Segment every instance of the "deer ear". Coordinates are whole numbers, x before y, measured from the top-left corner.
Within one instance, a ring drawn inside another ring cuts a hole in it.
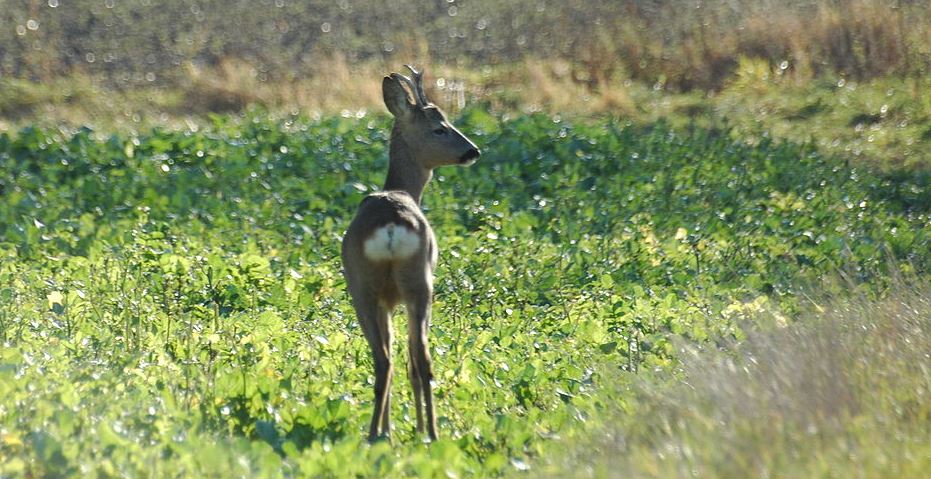
[[[385,104],[389,111],[397,118],[403,117],[410,113],[414,105],[408,92],[402,85],[400,81],[390,76],[385,76],[383,80],[383,96]]]

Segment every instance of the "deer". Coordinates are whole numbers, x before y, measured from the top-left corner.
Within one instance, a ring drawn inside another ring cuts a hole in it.
[[[426,97],[422,72],[406,64],[412,77],[393,72],[384,77],[382,83],[383,101],[395,120],[390,134],[388,170],[382,191],[373,193],[363,199],[343,238],[341,253],[344,275],[355,312],[374,359],[374,409],[368,436],[370,443],[383,438],[390,440],[390,394],[394,364],[392,357],[393,333],[390,318],[395,307],[402,303],[408,316],[408,373],[413,392],[416,414],[416,432],[422,436],[425,426],[431,442],[437,439],[433,391],[433,371],[428,339],[432,311],[434,270],[438,259],[437,239],[421,208],[422,194],[435,168],[450,165],[468,166],[476,162],[481,152],[471,140],[451,124],[444,112]]]

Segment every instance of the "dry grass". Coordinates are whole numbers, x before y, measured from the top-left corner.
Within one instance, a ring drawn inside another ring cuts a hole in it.
[[[750,2],[729,13],[725,7],[707,12],[695,20],[705,21],[707,25],[691,26],[681,18],[678,26],[671,29],[678,32],[679,48],[653,48],[670,61],[662,63],[663,56],[647,61],[647,65],[661,63],[666,71],[643,72],[655,76],[664,75],[672,87],[683,88],[720,89],[742,57],[760,59],[774,66],[784,63],[796,79],[806,81],[817,75],[834,74],[861,80],[892,74],[906,75],[926,73],[931,59],[931,23],[927,14],[927,4],[870,0],[854,0],[842,2],[811,2],[786,0],[781,2]]]
[[[12,80],[0,86],[0,131],[16,128],[27,123],[48,126],[87,124],[109,130],[143,129],[156,125],[185,125],[213,113],[237,113],[257,108],[274,112],[301,112],[309,114],[337,114],[347,111],[384,111],[380,82],[385,73],[401,69],[403,65],[387,65],[379,61],[350,64],[342,55],[333,55],[319,62],[312,73],[288,78],[271,78],[248,63],[230,58],[212,67],[185,65],[182,75],[176,75],[175,86],[167,88],[156,85],[123,89],[109,88],[104,78],[78,75],[72,78],[63,77],[47,84],[22,80]],[[612,79],[593,83],[579,77],[567,62],[530,60],[493,69],[471,69],[427,62],[428,96],[454,114],[468,103],[483,101],[499,111],[546,111],[568,113],[625,115],[633,112],[634,106],[624,81]]]
[[[268,81],[261,80],[259,72],[247,64],[228,59],[210,70],[189,67],[189,79],[184,85],[185,107],[196,113],[240,111],[255,105],[271,109],[296,109],[313,112],[337,112],[347,109],[382,109],[381,78],[386,72],[399,69],[399,65],[385,65],[381,61],[351,65],[340,55],[333,55],[319,63],[320,67],[313,73],[297,78]],[[633,106],[622,80],[604,78],[593,81],[586,77],[579,78],[578,71],[565,61],[528,60],[502,68],[477,72],[448,65],[425,63],[428,74],[428,95],[447,110],[456,111],[464,106],[463,98],[488,100],[494,109],[522,111],[550,111],[597,114],[605,112],[619,114],[632,112]]]
[[[527,60],[507,67],[488,71],[465,85],[470,94],[487,100],[493,109],[530,112],[541,111],[569,113],[626,115],[633,112],[635,106],[628,93],[628,83],[616,78],[594,79],[584,74],[585,66],[574,66],[568,62],[556,60]]]
[[[819,307],[800,322],[781,329],[758,331],[733,350],[722,352],[684,348],[682,379],[647,382],[630,390],[613,391],[614,397],[632,398],[627,409],[609,411],[609,419],[592,437],[572,445],[570,452],[553,461],[554,472],[597,477],[928,477],[931,470],[931,289],[925,285],[917,288],[902,286],[889,297],[878,302],[861,299],[834,301],[832,306]]]
[[[321,2],[289,3],[274,9],[257,9],[250,2],[210,0],[198,3],[209,14],[199,19],[173,13],[190,10],[190,5],[177,0],[145,5],[122,1],[105,10],[80,8],[93,0],[77,0],[57,8],[14,6],[1,16],[17,26],[0,33],[0,129],[32,119],[44,123],[95,123],[105,127],[125,123],[131,128],[184,121],[212,112],[238,112],[255,107],[273,110],[331,113],[346,110],[381,111],[380,76],[408,61],[427,66],[434,82],[433,97],[452,111],[469,101],[482,100],[501,110],[644,116],[663,111],[641,103],[642,89],[716,94],[729,88],[748,65],[760,66],[759,71],[779,72],[783,84],[803,85],[826,78],[864,81],[878,77],[911,77],[917,85],[931,67],[931,5],[907,0],[858,0],[823,2],[800,0],[701,2],[689,9],[673,3],[626,0],[609,4],[595,0],[498,2],[479,0],[457,7],[458,14],[405,7],[407,15],[378,16],[379,3],[370,10],[346,11],[332,24]],[[76,78],[84,93],[64,98],[56,92]],[[190,33],[176,37],[159,33],[169,27]],[[114,28],[86,30],[93,22],[113,24]],[[462,35],[458,41],[448,41],[453,30]],[[321,34],[323,21],[333,31]],[[764,88],[766,82],[754,82],[754,89]]]
[[[370,108],[381,104],[381,78],[386,70],[375,64],[360,64],[350,66],[342,55],[332,55],[320,61],[319,66],[313,73],[295,78],[269,80],[265,74],[246,62],[231,58],[222,60],[217,66],[209,68],[187,66],[188,76],[182,84],[185,100],[184,107],[195,113],[242,111],[253,105],[271,109],[300,109],[306,111],[333,112],[348,108]]]
[[[882,76],[927,74],[931,63],[931,3],[908,0],[792,0],[705,2],[689,4],[635,0],[604,2],[600,0],[516,0],[512,2],[476,0],[455,6],[455,15],[446,7],[427,9],[378,0],[367,7],[334,9],[331,1],[282,2],[279,8],[264,8],[244,0],[203,0],[195,7],[181,0],[154,2],[119,2],[100,10],[97,0],[73,0],[48,9],[39,2],[20,2],[0,14],[11,27],[0,31],[0,75],[46,80],[83,71],[94,77],[103,76],[111,86],[144,85],[153,73],[159,86],[176,88],[191,72],[178,67],[189,62],[202,66],[207,97],[195,99],[227,110],[252,98],[242,90],[229,90],[207,78],[229,78],[242,83],[272,79],[274,83],[324,77],[319,67],[345,57],[353,72],[358,64],[449,64],[457,67],[512,64],[535,59],[571,62],[575,80],[586,82],[591,89],[625,78],[682,91],[721,89],[742,57],[759,58],[775,66],[785,61],[801,78],[836,73],[858,81]],[[310,103],[328,102],[315,94]],[[192,8],[204,14],[190,16]],[[109,25],[105,28],[91,28],[87,25]]]

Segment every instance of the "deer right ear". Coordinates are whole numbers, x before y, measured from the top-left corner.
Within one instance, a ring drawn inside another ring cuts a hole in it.
[[[414,105],[411,100],[409,92],[404,88],[399,80],[390,76],[385,76],[383,80],[383,96],[385,104],[389,111],[397,118],[403,117],[410,113]]]

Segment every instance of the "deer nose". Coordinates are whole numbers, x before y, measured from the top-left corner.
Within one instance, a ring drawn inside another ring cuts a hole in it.
[[[473,147],[468,151],[460,157],[460,161],[464,163],[479,157],[481,153],[479,149]]]

